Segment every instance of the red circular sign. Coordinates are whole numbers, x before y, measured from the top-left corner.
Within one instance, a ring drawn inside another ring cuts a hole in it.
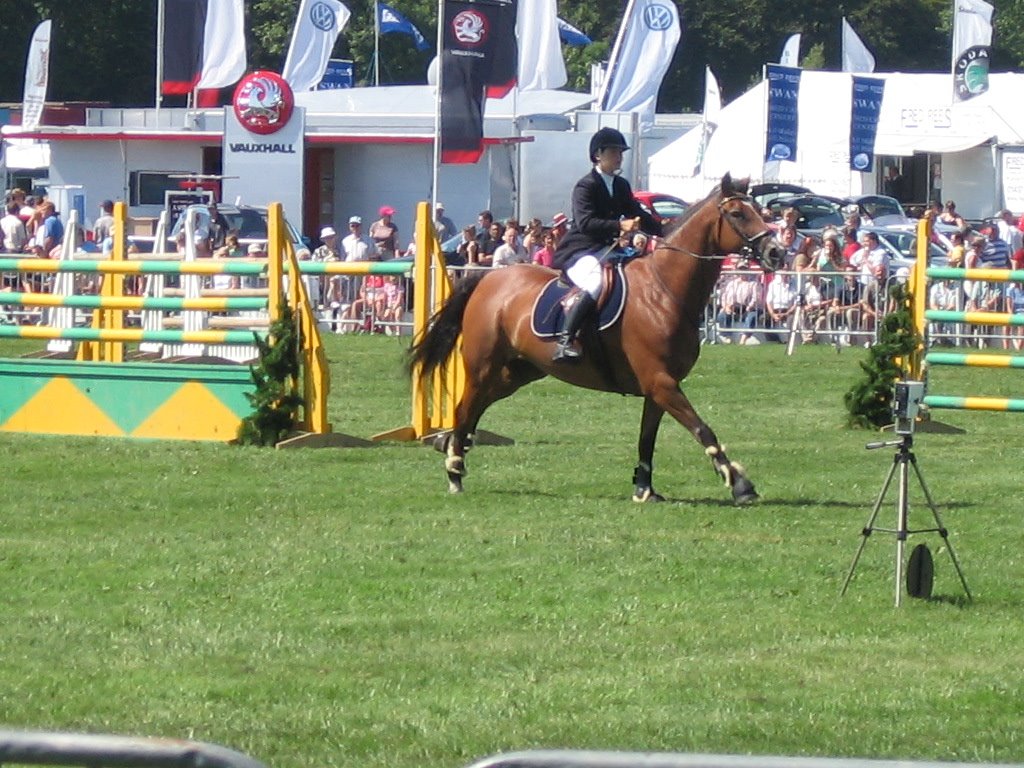
[[[271,134],[283,128],[288,122],[294,110],[294,97],[291,87],[279,74],[268,71],[256,71],[245,76],[236,87],[233,98],[234,113],[241,124],[253,133],[264,135]]]
[[[489,22],[485,15],[475,10],[465,10],[458,13],[452,21],[453,32],[456,39],[460,44],[472,47],[482,46],[486,41],[489,33]]]

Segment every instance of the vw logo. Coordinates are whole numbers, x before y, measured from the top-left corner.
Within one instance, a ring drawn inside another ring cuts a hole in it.
[[[335,25],[335,15],[332,9],[326,3],[318,2],[311,7],[309,14],[311,23],[318,29],[325,31],[331,31]]]
[[[653,31],[664,31],[669,29],[673,26],[674,20],[674,15],[671,8],[661,4],[653,3],[644,9],[643,14],[644,23]]]

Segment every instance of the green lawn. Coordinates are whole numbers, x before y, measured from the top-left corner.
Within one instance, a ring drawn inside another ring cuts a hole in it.
[[[665,424],[656,457],[655,487],[671,501],[642,507],[629,502],[640,402],[542,381],[492,408],[480,426],[516,439],[514,447],[478,447],[469,454],[465,495],[447,496],[441,455],[415,444],[389,444],[365,450],[279,451],[209,445],[0,435],[5,488],[0,506],[0,726],[191,738],[232,746],[276,767],[455,768],[494,752],[541,747],[1005,761],[1024,761],[1024,655],[1020,464],[1024,426],[1019,415],[943,412],[936,417],[969,430],[963,436],[919,434],[916,447],[922,470],[947,525],[976,600],[968,604],[936,534],[911,537],[931,545],[936,565],[935,599],[893,606],[894,537],[873,535],[846,598],[837,595],[894,452],[863,449],[875,435],[845,429],[841,395],[856,380],[862,351],[802,347],[789,359],[780,346],[708,348],[686,386],[687,393],[764,495],[761,504],[737,509],[696,443],[675,424]],[[363,437],[408,423],[410,407],[399,340],[373,337],[330,337],[334,429]],[[1011,394],[1017,380],[997,372],[951,371],[942,375],[981,394]],[[911,488],[911,526],[932,521],[915,483]],[[888,502],[878,524],[896,522]],[[5,343],[6,354],[32,347]]]

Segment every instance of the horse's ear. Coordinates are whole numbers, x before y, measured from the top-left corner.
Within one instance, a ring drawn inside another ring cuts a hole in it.
[[[738,179],[733,182],[733,186],[736,193],[745,195],[749,192],[750,180],[748,176],[747,178]]]
[[[723,196],[729,196],[733,194],[733,183],[731,173],[726,172],[721,181],[721,189]]]

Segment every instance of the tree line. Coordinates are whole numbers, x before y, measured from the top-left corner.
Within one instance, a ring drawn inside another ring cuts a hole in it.
[[[878,71],[948,72],[951,59],[952,0],[853,0],[833,5],[815,0],[686,0],[676,0],[683,30],[680,43],[659,95],[660,112],[700,111],[703,103],[705,64],[715,72],[727,103],[760,79],[764,63],[777,60],[787,37],[796,32],[802,33],[801,67],[839,70],[841,18],[845,16],[874,55]],[[0,30],[0,102],[21,102],[25,59],[33,28],[45,18],[53,21],[48,100],[100,102],[123,107],[153,106],[155,99],[157,2],[133,0],[77,0],[73,3],[22,0],[17,14],[9,14]],[[589,91],[591,64],[608,59],[627,0],[597,0],[574,4],[563,0],[559,15],[589,35],[594,44],[580,48],[563,46],[571,89]],[[290,41],[299,0],[246,0],[246,34],[250,69],[281,70]],[[334,48],[334,57],[354,60],[357,85],[372,84],[374,43],[373,0],[344,0],[353,15]],[[380,38],[381,84],[423,84],[434,51],[418,52],[410,36],[394,34]],[[992,71],[1019,70],[1024,59],[1024,5],[1010,0],[996,0]],[[412,21],[430,42],[436,39],[436,0],[391,0],[391,4]]]

